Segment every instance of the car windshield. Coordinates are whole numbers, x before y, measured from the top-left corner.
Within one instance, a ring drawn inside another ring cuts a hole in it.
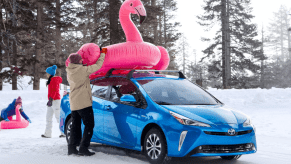
[[[218,103],[215,98],[214,98],[209,94],[202,89],[187,80],[165,79],[158,79],[154,80],[137,80],[142,86],[152,99],[154,101],[158,104],[163,105],[214,105],[218,104]]]

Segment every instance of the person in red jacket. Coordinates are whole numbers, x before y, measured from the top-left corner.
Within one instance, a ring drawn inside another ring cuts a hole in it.
[[[47,82],[48,90],[48,98],[47,109],[46,122],[46,126],[45,133],[41,135],[41,137],[46,138],[51,138],[52,136],[52,120],[54,112],[58,123],[60,123],[60,109],[61,97],[59,91],[60,85],[62,82],[62,78],[58,76],[55,76],[57,67],[56,65],[51,66],[53,67],[48,67],[46,70],[48,78],[49,78]],[[65,137],[64,133],[61,132],[60,138],[61,137]]]

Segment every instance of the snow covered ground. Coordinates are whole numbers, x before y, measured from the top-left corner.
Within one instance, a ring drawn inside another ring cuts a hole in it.
[[[58,138],[59,134],[58,124],[54,118],[53,131],[53,138],[49,139],[45,139],[40,137],[43,133],[45,128],[45,122],[47,95],[47,90],[45,86],[45,80],[41,81],[41,91],[33,91],[32,86],[27,84],[30,79],[25,76],[22,87],[24,90],[11,91],[11,85],[5,83],[3,91],[0,91],[0,109],[6,108],[9,103],[15,98],[21,96],[23,100],[23,106],[26,113],[30,118],[32,122],[26,129],[6,130],[0,129],[0,163],[21,164],[64,164],[85,163],[124,164],[128,163],[137,164],[144,164],[148,163],[142,155],[136,152],[129,152],[123,149],[115,148],[108,146],[92,143],[90,149],[96,152],[96,155],[89,157],[81,157],[67,156],[67,146],[65,138]],[[187,164],[191,163],[200,164],[226,164],[230,163],[243,164],[291,164],[291,89],[280,89],[274,88],[269,90],[261,89],[235,90],[237,89],[223,90],[209,89],[208,91],[228,106],[244,113],[250,116],[254,125],[256,126],[258,152],[254,154],[242,156],[238,161],[234,162],[223,161],[218,157],[188,158],[174,158],[171,163]]]

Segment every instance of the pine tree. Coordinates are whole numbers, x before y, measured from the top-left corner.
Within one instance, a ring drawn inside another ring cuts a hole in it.
[[[267,66],[268,75],[271,79],[266,82],[268,82],[267,86],[270,87],[281,87],[285,88],[291,86],[289,81],[291,80],[291,66],[290,68],[291,60],[289,59],[288,48],[288,28],[290,27],[291,21],[291,16],[287,15],[291,12],[291,9],[289,9],[285,6],[281,6],[278,12],[275,12],[274,15],[272,22],[270,24],[267,32],[268,42],[266,42],[265,47],[271,47],[274,51],[270,50],[269,52],[271,61],[270,60]]]
[[[12,70],[1,73],[1,77],[11,82],[12,80],[12,89],[15,90],[17,89],[17,80],[19,75],[22,75],[25,70],[25,65],[26,59],[24,55],[24,47],[26,43],[29,33],[29,28],[33,21],[32,22],[31,18],[33,14],[27,7],[29,3],[21,0],[14,0],[10,1],[6,0],[2,0],[1,3],[3,10],[1,10],[1,21],[2,21],[1,26],[4,28],[1,28],[1,48],[4,52],[4,58],[2,58],[1,63],[6,67],[10,67]],[[3,15],[2,14],[4,10]]]
[[[210,57],[217,57],[221,58],[222,66],[222,70],[223,84],[224,88],[228,88],[230,84],[231,85],[235,85],[240,82],[234,79],[232,71],[235,71],[240,74],[241,79],[243,78],[245,73],[245,68],[253,72],[253,73],[257,73],[260,67],[254,62],[259,58],[260,54],[260,41],[254,39],[257,35],[257,30],[256,25],[251,23],[251,20],[254,16],[250,14],[252,9],[250,6],[250,0],[231,1],[229,0],[206,0],[203,8],[205,11],[204,15],[198,16],[199,22],[198,22],[201,26],[205,27],[205,30],[211,30],[217,23],[220,28],[218,29],[214,38],[212,44],[202,51],[205,55],[202,59],[202,61],[207,58],[207,59],[211,60]],[[202,41],[211,41],[211,39],[207,38],[203,38]]]
[[[188,53],[189,43],[188,45],[187,39],[184,34],[182,34],[180,40],[179,47],[180,47],[179,49],[181,53],[180,53],[182,60],[182,66],[183,74],[186,74],[186,69],[187,65],[189,65],[188,61],[187,63],[188,60],[187,60],[189,56]]]
[[[281,6],[278,12],[275,12],[272,21],[269,26],[268,29],[268,34],[269,34],[268,38],[270,38],[270,42],[268,44],[273,47],[275,47],[273,48],[280,53],[278,53],[282,61],[286,61],[286,60],[288,57],[288,28],[290,27],[291,21],[291,16],[287,15],[291,13],[291,8],[289,9],[285,6]]]

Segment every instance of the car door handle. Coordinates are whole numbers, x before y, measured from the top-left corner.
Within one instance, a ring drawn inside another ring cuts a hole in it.
[[[111,108],[111,106],[109,105],[105,105],[105,109],[108,110],[112,109]]]

